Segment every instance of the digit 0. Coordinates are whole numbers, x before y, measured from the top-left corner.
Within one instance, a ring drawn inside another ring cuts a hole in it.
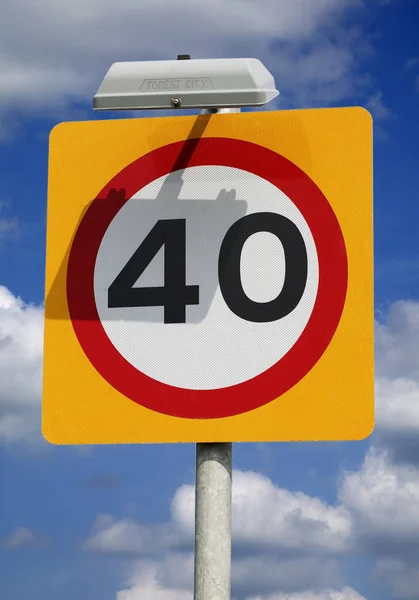
[[[235,222],[226,233],[220,248],[218,268],[220,288],[224,299],[230,310],[242,319],[255,322],[269,322],[277,320],[286,316],[294,310],[300,301],[305,290],[307,279],[307,254],[305,244],[302,236],[296,225],[286,217],[275,213],[263,212],[248,215]],[[245,294],[241,279],[241,255],[244,244],[250,236],[259,232],[268,232],[273,234],[281,241],[285,256],[285,278],[282,290],[275,299],[262,303],[253,301]]]

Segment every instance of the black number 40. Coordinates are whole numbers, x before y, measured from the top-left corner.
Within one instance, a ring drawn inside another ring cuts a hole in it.
[[[220,289],[226,303],[230,310],[242,319],[254,322],[271,322],[284,317],[292,312],[301,300],[307,281],[307,254],[303,237],[295,224],[284,216],[274,213],[262,212],[245,216],[234,223],[227,232],[222,242],[219,254],[218,269]],[[186,285],[186,219],[172,219],[170,220],[159,220],[109,287],[108,294],[108,308],[164,306],[164,323],[186,323],[186,305],[199,305],[199,285]],[[259,232],[268,232],[273,234],[281,241],[285,256],[285,278],[283,286],[277,297],[267,302],[255,302],[246,295],[242,286],[240,265],[243,246],[249,236]],[[133,287],[136,282],[163,245],[164,247],[164,285],[160,287]]]

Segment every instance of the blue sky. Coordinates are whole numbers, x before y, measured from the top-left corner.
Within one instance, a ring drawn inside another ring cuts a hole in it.
[[[90,110],[92,97],[109,65],[116,60],[167,59],[187,51],[194,57],[258,56],[274,75],[282,96],[273,108],[363,105],[372,112],[375,124],[374,159],[376,355],[376,432],[363,442],[304,444],[237,444],[234,449],[234,477],[233,594],[237,600],[399,600],[419,598],[419,246],[418,159],[419,44],[417,37],[419,6],[415,0],[323,0],[193,1],[144,0],[140,3],[87,0],[83,3],[33,3],[3,0],[0,28],[0,315],[0,549],[1,560],[0,597],[6,600],[28,599],[131,600],[186,600],[191,598],[192,488],[194,477],[194,445],[60,448],[43,443],[40,433],[41,380],[48,139],[50,129],[60,121],[106,118]]]

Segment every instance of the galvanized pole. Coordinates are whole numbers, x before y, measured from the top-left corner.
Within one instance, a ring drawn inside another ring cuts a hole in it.
[[[196,480],[195,503],[195,546],[194,569],[194,600],[230,600],[231,580],[231,529],[232,507],[232,443],[196,443]],[[240,112],[240,109],[225,109],[202,110],[201,114]]]
[[[197,443],[196,448],[196,485],[195,508],[195,553],[194,576],[194,600],[230,600],[231,576],[231,525],[232,503],[232,443]]]

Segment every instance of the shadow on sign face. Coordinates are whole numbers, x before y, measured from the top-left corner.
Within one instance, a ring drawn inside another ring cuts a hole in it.
[[[196,119],[187,139],[174,163],[172,170],[163,180],[159,189],[155,184],[150,197],[147,189],[139,190],[131,199],[126,197],[125,189],[113,190],[102,201],[120,208],[107,230],[97,256],[94,280],[96,305],[102,321],[164,322],[167,318],[166,308],[160,304],[142,305],[136,301],[137,291],[149,288],[162,288],[171,276],[180,283],[179,294],[186,284],[190,289],[190,295],[185,307],[187,323],[200,323],[207,314],[218,288],[218,256],[222,241],[229,227],[246,214],[247,201],[236,199],[236,190],[228,185],[235,182],[229,176],[229,172],[221,167],[196,167],[199,179],[185,172],[212,115],[200,115]],[[60,314],[63,303],[60,299],[66,287],[68,257],[71,249],[70,245],[46,300],[46,317],[52,319],[68,318],[68,314]],[[163,235],[159,243],[156,225],[168,221],[178,224],[184,221],[184,233],[177,232],[171,245]],[[76,304],[76,315],[73,308],[73,319],[91,319],[91,313],[84,311],[82,298]],[[109,300],[109,289],[118,278],[119,298],[113,305]],[[150,242],[148,256],[143,243],[154,229],[155,240]],[[176,271],[183,260],[185,264],[185,278]],[[89,202],[80,218],[76,232],[90,207]],[[183,243],[187,249],[182,256],[176,256]],[[211,190],[206,200],[199,188]],[[96,216],[88,214],[88,218],[94,220]],[[176,298],[176,287],[171,291]]]

